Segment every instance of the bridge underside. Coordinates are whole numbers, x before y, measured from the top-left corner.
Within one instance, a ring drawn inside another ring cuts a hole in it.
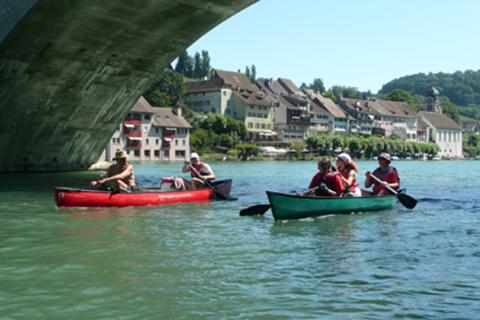
[[[95,162],[118,125],[142,93],[154,83],[158,74],[189,45],[219,23],[257,0],[117,0],[102,1],[94,0],[71,0],[67,1],[47,0],[0,0],[10,18],[0,20],[0,171],[52,171],[85,169]]]

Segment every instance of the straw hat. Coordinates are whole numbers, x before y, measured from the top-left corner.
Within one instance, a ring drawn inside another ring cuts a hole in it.
[[[378,159],[382,159],[381,158],[386,160],[390,162],[392,161],[391,158],[390,154],[383,152],[378,156]]]
[[[125,159],[129,156],[128,155],[125,150],[120,150],[115,153],[115,157],[114,160]]]

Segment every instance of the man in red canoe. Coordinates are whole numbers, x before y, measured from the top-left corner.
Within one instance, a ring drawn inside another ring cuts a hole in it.
[[[90,182],[93,189],[100,190],[105,189],[106,185],[112,185],[114,191],[119,191],[121,190],[129,192],[135,190],[135,179],[133,171],[133,166],[127,162],[127,153],[122,150],[116,152],[114,160],[117,162],[108,168],[106,176],[104,176],[98,180]]]
[[[190,154],[190,161],[185,161],[184,165],[182,168],[182,172],[191,172],[191,185],[186,182],[189,189],[194,189],[201,188],[205,187],[207,183],[204,181],[211,181],[215,180],[215,175],[209,165],[200,161],[200,157],[196,152]]]
[[[387,186],[395,190],[397,190],[400,186],[400,179],[397,171],[394,167],[390,165],[391,161],[391,156],[387,153],[381,153],[378,158],[379,167],[371,173],[372,172],[368,171],[366,173],[365,187],[368,188],[373,185],[373,194],[379,196],[388,194],[392,193],[386,188]],[[381,183],[376,181],[370,176],[371,174],[381,180]]]

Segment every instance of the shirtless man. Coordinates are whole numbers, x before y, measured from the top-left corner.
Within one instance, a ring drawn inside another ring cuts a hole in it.
[[[133,171],[133,166],[127,162],[127,152],[123,151],[117,151],[114,160],[117,162],[108,168],[106,176],[99,179],[95,181],[91,181],[91,186],[93,189],[100,190],[105,188],[105,184],[113,181],[113,190],[116,191],[122,190],[127,191],[133,191],[135,188],[135,179]]]

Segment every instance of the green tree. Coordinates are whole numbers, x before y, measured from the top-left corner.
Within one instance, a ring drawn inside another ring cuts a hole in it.
[[[181,55],[178,58],[178,60],[175,69],[176,72],[186,75],[186,69],[187,65],[186,65],[189,58],[188,52],[187,51],[183,51]]]
[[[323,93],[326,91],[325,88],[323,81],[321,78],[315,78],[312,83],[307,87],[310,89],[317,90],[321,93]]]
[[[247,78],[251,80],[251,72],[249,67],[247,65],[245,68],[245,74]]]
[[[238,150],[238,153],[242,160],[247,160],[250,158],[249,157],[258,155],[259,151],[260,151],[259,147],[255,144],[251,143],[241,143],[236,146],[235,149]]]
[[[256,66],[253,64],[251,67],[251,79],[250,77],[251,82],[255,82],[256,80]]]
[[[165,107],[182,106],[182,102],[181,98],[184,92],[183,79],[182,75],[178,73],[171,71],[164,71],[159,74],[155,83],[151,88],[144,93],[145,98],[154,106]]]
[[[459,122],[459,110],[457,106],[451,102],[449,100],[447,97],[442,97],[441,100],[441,106],[444,114],[445,114],[457,122]]]
[[[202,76],[202,58],[199,52],[196,52],[194,58],[193,77],[196,78],[201,78]]]
[[[210,66],[211,60],[208,51],[204,50],[202,50],[201,55],[201,77],[208,77],[210,73],[211,69],[211,64]]]
[[[414,110],[415,107],[414,100],[411,94],[404,90],[400,89],[396,89],[392,91],[385,95],[385,99],[393,101],[397,101],[404,102],[408,103]]]

